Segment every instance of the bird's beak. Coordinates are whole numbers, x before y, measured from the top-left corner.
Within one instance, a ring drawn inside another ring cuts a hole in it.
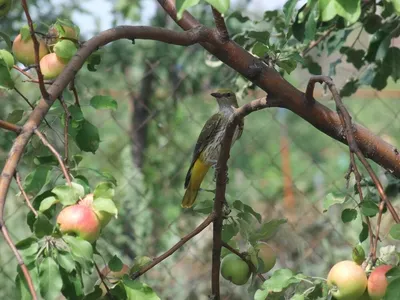
[[[216,98],[220,98],[221,96],[221,94],[216,92],[215,93],[211,93],[211,97],[212,96]]]

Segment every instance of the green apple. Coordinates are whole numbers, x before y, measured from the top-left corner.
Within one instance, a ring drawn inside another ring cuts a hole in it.
[[[236,285],[242,285],[246,284],[250,277],[251,273],[250,269],[247,263],[238,256],[232,253],[225,256],[222,261],[221,266],[221,271],[222,277],[230,281]]]
[[[276,262],[276,255],[274,251],[271,246],[264,242],[258,242],[255,246],[250,248],[248,252],[250,256],[252,262],[260,274],[261,273],[265,273],[269,271],[275,266]],[[259,266],[259,260],[260,258],[262,262],[262,266]]]

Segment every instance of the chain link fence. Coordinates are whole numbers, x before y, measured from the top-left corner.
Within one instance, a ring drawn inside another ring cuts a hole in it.
[[[188,71],[179,75],[172,89],[168,80],[157,73],[157,62],[153,61],[141,77],[117,77],[115,86],[94,87],[77,82],[84,116],[100,129],[101,146],[95,155],[86,153],[79,169],[93,186],[101,180],[95,170],[107,172],[116,178],[118,183],[115,200],[119,208],[119,217],[111,222],[98,242],[98,248],[105,260],[96,257],[97,264],[103,265],[115,254],[120,255],[129,266],[136,256],[155,257],[166,251],[199,224],[207,216],[179,207],[184,193],[183,182],[190,163],[192,148],[204,123],[217,107],[209,93],[212,87],[200,94],[176,95],[185,80],[195,80]],[[360,219],[344,225],[340,219],[341,209],[334,206],[324,213],[322,202],[329,192],[347,191],[345,177],[349,164],[348,148],[322,133],[289,111],[275,108],[255,113],[246,118],[243,136],[233,147],[229,164],[228,203],[238,199],[251,206],[262,215],[263,222],[283,217],[288,221],[268,243],[277,250],[278,262],[275,268],[290,268],[309,275],[325,277],[331,265],[338,260],[348,258],[361,230]],[[212,227],[211,226],[186,243],[180,250],[139,278],[151,286],[162,299],[206,299],[210,292],[211,268]],[[400,146],[399,137],[400,90],[393,85],[382,92],[363,89],[344,101],[355,121],[365,126],[395,146]],[[14,182],[9,192],[6,206],[5,219],[14,243],[29,236],[29,229],[25,222],[28,209],[19,193],[18,188]],[[14,256],[3,240],[0,241],[0,277],[0,299],[16,299],[15,282],[17,263]],[[118,111],[96,111],[87,104],[93,94],[112,95],[118,102]],[[250,299],[247,287],[237,287],[221,278],[223,299]],[[63,150],[62,131],[55,116],[51,114],[47,117],[54,129],[42,128],[59,150]],[[319,88],[314,95],[334,110],[334,104]],[[382,239],[384,244],[392,221],[386,215],[382,228]],[[306,83],[304,74],[299,73],[294,77],[295,85],[304,90]],[[214,189],[212,169],[201,186],[206,189]],[[144,84],[151,76],[151,96],[139,95]],[[20,174],[25,178],[33,164],[25,160]],[[210,192],[202,191],[196,202],[214,198]],[[252,92],[240,101],[241,104],[264,94]],[[84,281],[95,284],[97,278],[89,275]],[[141,111],[141,121],[135,120],[135,109]],[[241,250],[246,250],[246,242],[238,240]],[[382,180],[386,178],[382,169],[376,168]],[[220,85],[229,86],[231,77]],[[338,80],[348,71],[343,68]],[[49,184],[59,180],[56,174]],[[71,153],[78,152],[71,143]],[[4,158],[9,149],[2,149]],[[140,139],[140,145],[135,143],[135,138]],[[74,101],[66,96],[67,103]],[[6,137],[12,141],[11,134]]]

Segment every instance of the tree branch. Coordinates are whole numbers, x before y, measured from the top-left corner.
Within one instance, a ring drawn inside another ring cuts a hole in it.
[[[252,270],[252,272],[257,274],[258,277],[263,281],[265,281],[266,280],[264,276],[260,273],[256,273],[257,270],[256,266],[253,264],[251,260],[247,259],[246,255],[245,255],[232,247],[227,243],[223,241],[222,242],[222,246],[229,250],[231,252],[237,255],[238,256],[249,265],[250,270]]]
[[[171,248],[167,251],[161,255],[153,259],[153,261],[149,264],[145,266],[140,270],[137,272],[133,273],[130,277],[134,280],[142,275],[167,258],[175,252],[180,248],[188,241],[198,234],[206,228],[214,221],[216,216],[215,213],[211,213],[204,221],[191,232],[185,236],[177,243]]]
[[[318,102],[311,104],[307,101],[304,93],[298,90],[280,76],[280,74],[273,68],[266,65],[237,44],[231,40],[227,42],[222,43],[219,38],[215,40],[208,40],[207,43],[200,43],[203,47],[223,62],[251,81],[277,100],[276,105],[290,110],[324,133],[343,143],[347,143],[346,138],[342,135],[341,128],[341,122],[338,114]],[[354,130],[354,137],[358,141],[360,150],[364,156],[373,160],[396,176],[400,178],[400,156],[398,152],[394,147],[375,135],[367,129],[359,125],[353,124]],[[189,30],[201,25],[189,12],[184,12],[183,17],[178,21],[176,17],[176,8],[173,0],[157,0],[164,9],[179,26],[185,30]]]
[[[378,177],[373,170],[371,166],[362,153],[354,136],[351,117],[343,103],[339,94],[331,78],[326,76],[315,76],[310,79],[310,83],[318,82],[327,84],[333,96],[340,119],[342,124],[345,129],[347,141],[349,146],[351,162],[355,173],[356,179],[360,180],[360,176],[355,161],[353,153],[355,153],[369,174],[375,185],[381,198],[381,202],[379,206],[379,212],[375,239],[371,251],[373,264],[376,260],[377,245],[379,238],[380,224],[385,203],[395,222],[400,224],[400,219],[396,211],[387,197],[385,193],[382,185]],[[312,96],[311,91],[307,96]],[[362,194],[359,195],[362,199]],[[370,234],[371,230],[369,230]]]
[[[49,148],[49,149],[54,155],[58,161],[63,173],[66,180],[69,186],[72,186],[71,180],[69,174],[65,165],[62,157],[55,148],[51,145],[43,134],[37,129],[35,129],[34,132],[39,138],[45,146]]]
[[[21,3],[27,19],[28,25],[30,30],[30,34],[33,42],[34,47],[35,61],[38,78],[40,90],[43,98],[47,99],[49,95],[45,87],[44,83],[44,79],[40,66],[40,60],[39,56],[40,46],[39,42],[37,39],[34,28],[33,24],[29,11],[26,0],[21,0]]]
[[[214,204],[214,212],[216,216],[213,225],[213,238],[212,261],[212,275],[211,273],[212,295],[214,300],[220,300],[220,286],[219,282],[220,266],[220,261],[222,241],[223,211],[223,207],[225,200],[225,195],[227,180],[227,163],[229,156],[232,140],[235,130],[238,125],[240,120],[252,112],[268,107],[270,107],[270,102],[268,102],[266,97],[254,100],[236,109],[228,124],[222,141],[220,153],[217,164],[216,169],[217,174],[216,179],[216,188]]]
[[[12,123],[10,123],[6,121],[0,120],[0,128],[2,128],[6,130],[12,131],[18,134],[22,131],[21,127]]]
[[[31,202],[24,189],[22,183],[21,178],[18,172],[15,172],[14,176],[15,178],[20,191],[23,196],[25,200],[27,205],[29,208],[37,218],[38,214],[34,207],[32,206]]]
[[[228,41],[229,39],[229,33],[223,17],[222,16],[220,12],[213,7],[212,6],[212,11],[216,27],[222,41]]]

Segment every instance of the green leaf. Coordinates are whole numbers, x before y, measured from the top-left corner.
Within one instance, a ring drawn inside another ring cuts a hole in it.
[[[292,284],[301,282],[301,279],[294,275],[292,271],[288,269],[280,269],[276,271],[275,271],[271,277],[263,283],[262,287],[267,290],[274,293],[281,292]]]
[[[66,62],[67,62],[74,56],[77,51],[77,47],[76,47],[75,43],[70,40],[62,40],[58,42],[57,42],[54,47],[54,51],[59,58]]]
[[[93,97],[92,97],[90,101],[90,105],[95,108],[98,109],[110,109],[116,111],[118,108],[118,104],[116,100],[110,96],[97,95]]]
[[[152,262],[152,259],[150,257],[144,256],[138,256],[134,258],[133,265],[131,269],[131,272],[134,273],[138,271],[143,267]]]
[[[318,5],[319,7],[319,11],[321,19],[323,22],[327,22],[333,19],[337,14],[335,3],[335,0],[319,0]]]
[[[400,291],[400,275],[399,277],[395,277],[394,279],[390,281],[387,287],[385,295],[383,298],[385,300],[397,300],[399,299]]]
[[[0,30],[0,38],[4,40],[7,46],[8,50],[10,50],[11,52],[12,46],[12,45],[9,35],[4,32],[1,32]]]
[[[390,74],[395,82],[396,81],[400,78],[400,49],[396,47],[390,47],[383,61],[383,67],[387,70],[386,72]]]
[[[109,269],[113,272],[118,272],[122,270],[123,266],[123,263],[115,254],[110,260],[108,263],[108,265]]]
[[[352,221],[356,219],[358,214],[357,210],[353,209],[352,209],[347,208],[342,211],[341,218],[343,223],[347,223]]]
[[[229,9],[230,5],[230,0],[204,0],[210,4],[222,14],[223,14]]]
[[[378,205],[374,202],[373,201],[363,200],[365,201],[361,202],[361,212],[364,216],[371,217],[375,216],[379,211]]]
[[[343,18],[347,20],[351,23],[355,23],[359,18],[361,14],[361,1],[357,0],[335,0],[335,9],[338,15],[342,16]]]
[[[153,290],[153,289],[146,284],[128,279],[123,279],[123,285],[124,285],[128,300],[141,300],[139,299],[148,300],[160,300],[160,299],[157,295]]]
[[[24,111],[22,110],[15,110],[8,115],[6,120],[11,123],[15,124],[19,122],[21,120],[24,113]]]
[[[375,68],[370,65],[367,68],[362,74],[359,80],[359,84],[362,85],[368,86],[371,85],[376,74],[376,72]]]
[[[52,196],[45,198],[40,204],[39,211],[42,212],[46,211],[47,210],[53,205],[57,203],[59,201],[53,196]]]
[[[54,259],[50,257],[45,257],[39,266],[40,289],[40,293],[44,299],[58,299],[60,295],[63,283],[58,266]]]
[[[41,213],[38,213],[38,215],[35,222],[33,226],[34,232],[37,238],[39,238],[39,239],[45,236],[49,236],[52,234],[53,230],[53,225],[52,225],[47,217]]]
[[[368,225],[364,222],[362,222],[362,230],[359,235],[359,239],[360,243],[361,243],[367,239],[369,234],[368,229]]]
[[[86,120],[85,120],[82,125],[77,134],[75,138],[77,145],[82,151],[95,153],[97,150],[99,146],[100,140],[99,133],[97,127],[96,127]]]
[[[317,30],[318,7],[317,5],[314,5],[309,14],[307,20],[305,24],[305,41],[306,43],[311,41],[314,40],[315,35]]]
[[[94,72],[97,71],[96,66],[100,64],[101,62],[101,54],[99,52],[95,52],[91,54],[87,60],[87,67],[90,72]]]
[[[276,63],[277,65],[287,73],[289,74],[294,70],[295,70],[297,66],[297,62],[295,60],[289,59],[286,59],[282,60],[278,60]]]
[[[236,236],[239,231],[239,226],[235,223],[231,223],[229,224],[224,224],[222,230],[222,239],[224,242],[228,242],[235,236]]]
[[[360,245],[355,246],[352,251],[352,257],[353,261],[360,265],[365,261],[366,255],[365,257],[365,252],[362,246],[362,245],[358,244]]]
[[[20,266],[18,266],[17,269],[18,275],[17,275],[15,280],[17,289],[17,293],[19,294],[16,299],[23,300],[31,300],[32,298],[31,294],[30,294],[27,282]],[[32,280],[34,287],[37,292],[39,292],[39,277],[38,268],[37,268],[35,263],[30,263],[32,264],[27,265],[28,270]]]
[[[283,12],[285,16],[285,24],[288,25],[289,25],[292,19],[293,13],[295,9],[296,5],[298,1],[299,0],[290,0],[286,2],[283,8]]]
[[[382,17],[378,15],[369,15],[371,16],[367,16],[364,22],[364,28],[366,32],[370,34],[374,34],[375,32],[381,28],[382,24]]]
[[[113,199],[115,192],[113,184],[109,182],[100,182],[96,187],[94,191],[94,199],[98,198],[102,198]]]
[[[71,236],[66,235],[62,237],[69,246],[71,250],[71,253],[73,256],[82,258],[86,260],[92,261],[93,257],[93,249],[92,245],[88,242],[79,238]]]
[[[28,265],[32,262],[36,261],[36,256],[39,250],[39,245],[38,240],[36,237],[32,236],[20,241],[15,245],[19,252],[23,258],[26,265]]]
[[[345,194],[341,193],[332,192],[332,193],[327,194],[323,202],[323,212],[325,212],[332,206],[336,204],[341,204],[345,202],[346,196]]]
[[[198,4],[199,2],[199,0],[176,0],[176,1],[177,19],[179,20],[182,18],[183,12],[189,8]]]
[[[311,56],[306,56],[304,59],[306,68],[307,68],[310,73],[316,75],[320,75],[322,74],[322,70],[320,65],[312,60]]]
[[[71,254],[65,251],[58,251],[57,256],[57,263],[68,273],[70,273],[76,269],[75,261],[74,260]]]
[[[6,62],[1,58],[0,59],[0,88],[9,89],[13,89],[14,87],[14,82],[11,76],[11,74],[8,66]]]
[[[270,51],[269,46],[266,45],[260,42],[256,42],[253,47],[251,51],[253,54],[258,56],[259,57],[263,57]]]
[[[345,46],[340,49],[340,53],[345,54],[346,54],[347,58],[347,62],[352,63],[356,69],[360,69],[364,64],[364,61],[365,51],[360,49],[358,50]]]
[[[265,240],[271,238],[278,230],[281,225],[286,223],[288,221],[285,219],[276,219],[265,223],[257,230],[256,231],[251,233],[249,239],[250,244],[254,244],[259,240],[263,239]]]
[[[350,79],[352,80],[346,82],[346,83],[342,88],[340,91],[340,96],[343,97],[348,97],[355,93],[359,87],[359,83],[358,80],[354,79]]]
[[[208,214],[212,212],[214,204],[214,201],[212,200],[205,200],[197,203],[193,209],[194,211],[199,213]]]
[[[252,207],[243,203],[239,200],[235,200],[233,204],[233,207],[238,210],[246,213],[250,214],[256,218],[259,223],[261,223],[261,220],[262,218],[260,214],[254,211]]]
[[[391,228],[389,233],[391,237],[392,238],[396,240],[400,240],[400,224],[394,224]]]
[[[297,294],[293,295],[290,299],[291,300],[305,300],[305,296],[302,294]]]
[[[56,166],[58,165],[58,161],[55,157],[54,155],[46,155],[42,156],[36,156],[34,159],[34,163],[39,166],[40,165],[45,165]]]
[[[98,198],[93,201],[93,208],[97,211],[104,211],[109,213],[115,216],[117,216],[118,212],[118,210],[114,203],[111,199],[105,198]]]
[[[85,295],[86,296],[82,299],[85,300],[95,300],[102,299],[103,291],[100,287],[101,286],[96,285],[93,291]],[[107,299],[107,296],[106,297]]]
[[[57,200],[62,204],[65,206],[74,204],[78,201],[79,197],[80,196],[76,193],[74,188],[66,185],[61,185],[54,188],[53,188],[51,192],[56,195]]]
[[[85,187],[80,184],[76,182],[71,182],[72,187],[77,197],[80,198],[84,197],[86,193],[85,192]]]
[[[70,273],[68,273],[62,268],[60,268],[60,271],[62,278],[64,284],[62,289],[62,293],[66,298],[67,299],[81,299],[84,295],[82,278],[81,269],[78,271],[75,270]],[[96,298],[96,300],[98,299],[100,298]]]
[[[39,193],[43,186],[47,184],[50,180],[50,172],[52,168],[48,166],[39,166],[26,176],[24,183],[24,189],[27,194],[35,194]]]

